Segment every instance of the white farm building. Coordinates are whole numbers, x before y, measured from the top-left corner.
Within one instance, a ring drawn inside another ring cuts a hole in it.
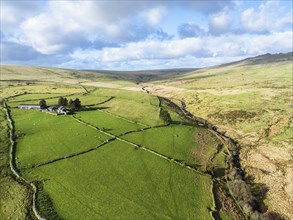
[[[24,105],[19,105],[18,108],[23,109],[33,109],[40,110],[41,108],[41,106],[40,105],[26,104],[22,104]]]

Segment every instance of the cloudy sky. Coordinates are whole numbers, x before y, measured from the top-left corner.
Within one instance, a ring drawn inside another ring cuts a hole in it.
[[[82,69],[100,69],[125,70],[194,67],[208,66],[237,60],[266,53],[292,52],[292,0],[251,1],[245,0],[166,1],[96,1],[61,1],[33,0],[29,1],[19,0],[1,0],[1,64],[10,64],[33,65]]]

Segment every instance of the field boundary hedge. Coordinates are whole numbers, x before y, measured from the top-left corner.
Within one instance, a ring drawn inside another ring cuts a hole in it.
[[[88,149],[87,150],[72,154],[57,158],[41,163],[33,165],[29,167],[20,168],[22,169],[20,170],[25,170],[37,168],[43,166],[59,161],[66,159],[67,159],[84,154],[90,152],[99,148],[103,146],[112,141],[116,140],[116,138],[110,138],[112,139],[108,139],[92,148]]]
[[[96,104],[97,105],[105,104],[106,103],[110,101],[116,97],[112,96],[111,97],[103,101]]]
[[[47,100],[50,99],[53,99],[61,97],[65,97],[75,95],[81,95],[86,93],[72,93],[68,94],[64,93],[65,94],[51,97],[44,98]],[[12,96],[11,96],[6,99],[9,99],[20,96],[27,95],[37,94],[38,96],[38,94],[42,95],[44,94],[44,95],[48,94],[47,95],[51,94],[55,94],[57,93],[21,93],[23,94],[19,94]],[[17,103],[22,102],[33,101],[37,101],[41,99],[39,98],[34,98],[36,99],[19,100],[12,100],[9,102]]]
[[[117,137],[121,137],[128,134],[141,132],[144,131],[151,129],[157,128],[168,127],[168,125],[164,124],[163,125],[159,125],[151,126],[148,127],[135,130],[128,131],[118,135]]]
[[[132,142],[121,138],[121,137],[113,135],[113,134],[103,131],[100,129],[90,124],[72,116],[72,118],[79,122],[88,126],[105,134],[111,136],[113,140],[115,139],[125,143],[133,146],[137,149],[142,149],[146,151],[164,159],[172,162],[178,165],[186,168],[198,173],[202,175],[211,177],[211,175],[207,173],[203,172],[200,171],[191,165],[176,159],[169,157],[158,152],[150,149],[146,147],[144,147]]]
[[[111,137],[111,138],[106,140],[102,143],[94,147],[84,151],[68,155],[61,157],[45,162],[28,167],[23,168],[20,170],[24,170],[36,168],[42,166],[56,162],[62,160],[67,159],[87,153],[100,148],[101,147],[112,141],[117,140],[123,142],[136,148],[137,149],[141,149],[159,157],[173,163],[197,173],[204,176],[208,177],[212,179],[212,178],[211,174],[199,170],[191,164],[189,164],[180,160],[167,156],[156,151],[132,142],[124,139],[119,136],[116,136],[110,133],[104,131],[90,124],[79,119],[74,116],[71,117],[78,122],[83,124],[89,127],[107,135]],[[153,126],[156,127],[166,127],[166,125],[161,125],[159,126]],[[143,130],[151,129],[153,127],[149,127],[144,129]]]

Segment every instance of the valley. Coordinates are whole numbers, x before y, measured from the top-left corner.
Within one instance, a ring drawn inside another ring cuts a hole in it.
[[[2,173],[1,185],[9,185],[11,178],[16,179],[8,168],[10,159],[20,176],[36,186],[36,208],[41,216],[47,219],[113,218],[178,219],[250,219],[262,217],[266,219],[280,215],[289,220],[293,215],[291,208],[292,202],[292,127],[292,53],[282,55],[266,55],[230,64],[201,69],[185,69],[173,70],[128,72],[77,70],[1,65],[1,86],[2,104],[6,103],[13,123],[13,137],[16,143],[12,148],[13,158],[9,158],[9,141],[4,133],[1,142],[7,145],[1,152],[1,166],[6,167],[8,173]],[[83,108],[73,114],[56,116],[35,110],[17,109],[20,104],[38,104],[41,99],[45,99],[48,106],[57,105],[59,97],[65,97],[69,99],[80,98]],[[31,188],[17,179],[11,186],[16,190],[24,186],[22,198],[18,198],[18,202],[26,198],[26,208],[21,208],[18,216],[33,216]],[[0,213],[7,217],[10,213],[11,207],[1,205]],[[7,132],[9,126],[3,110],[3,123]],[[3,205],[11,195],[7,194],[0,202]],[[236,165],[235,158],[239,156],[240,166]],[[245,189],[240,197],[237,188]],[[201,118],[207,120],[208,124],[200,123]],[[235,148],[228,140],[236,141]],[[246,206],[252,202],[257,202],[255,206]],[[185,110],[181,107],[183,101],[186,105]]]

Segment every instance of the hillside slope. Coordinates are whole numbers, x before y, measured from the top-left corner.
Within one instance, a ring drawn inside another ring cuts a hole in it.
[[[241,162],[247,175],[247,181],[254,183],[255,195],[261,199],[266,198],[264,202],[270,210],[280,213],[288,219],[293,219],[293,212],[291,208],[293,204],[293,161],[292,157],[293,151],[292,143],[293,137],[292,90],[292,52],[286,54],[264,55],[228,64],[212,67],[192,70],[184,69],[174,70],[123,72],[57,69],[42,67],[26,67],[7,65],[1,65],[1,81],[20,80],[32,82],[36,81],[57,82],[61,81],[65,83],[101,87],[107,87],[139,91],[144,86],[153,94],[167,97],[178,103],[183,99],[187,105],[187,109],[195,115],[207,119],[240,143],[241,149]]]
[[[288,219],[293,219],[292,207],[293,203],[293,187],[292,183],[293,173],[292,147],[293,135],[292,90],[292,53],[285,54],[264,55],[229,64],[212,67],[197,70],[166,81],[160,81],[145,85],[153,93],[163,95],[178,100],[184,100],[189,111],[196,115],[209,120],[238,141],[241,146],[241,160],[249,181],[254,182],[256,193],[260,198],[266,197],[265,202],[271,210],[281,213]]]

